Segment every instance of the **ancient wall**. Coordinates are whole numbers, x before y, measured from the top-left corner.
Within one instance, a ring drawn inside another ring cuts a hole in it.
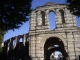
[[[38,60],[38,59],[43,60],[44,58],[44,45],[46,41],[49,37],[56,37],[60,38],[63,42],[64,43],[64,47],[69,56],[69,58],[70,60],[74,60],[76,57],[76,56],[80,55],[80,48],[79,50],[80,46],[79,40],[80,34],[80,30],[77,26],[76,23],[76,17],[70,13],[68,9],[66,8],[66,4],[57,4],[50,2],[48,3],[44,4],[46,5],[40,6],[38,7],[31,12],[30,28],[29,35],[29,45],[30,43],[29,48],[29,53],[33,60],[37,59]],[[48,15],[52,10],[55,14],[56,20],[56,26],[55,30],[50,31],[49,23],[49,19]]]

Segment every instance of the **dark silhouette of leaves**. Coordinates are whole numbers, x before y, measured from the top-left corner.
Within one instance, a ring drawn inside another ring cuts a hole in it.
[[[29,20],[29,14],[31,11],[31,4],[32,0],[0,0],[0,29],[5,30],[12,30],[17,29],[25,22]]]
[[[69,10],[70,10],[71,13],[79,17],[80,17],[80,0],[67,0],[68,5],[67,5]]]

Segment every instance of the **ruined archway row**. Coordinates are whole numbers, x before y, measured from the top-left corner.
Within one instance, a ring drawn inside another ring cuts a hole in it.
[[[3,48],[4,48],[6,52],[7,50],[7,52],[14,49],[20,41],[21,38],[22,40],[22,42],[25,47],[26,42],[28,42],[28,39],[29,33],[21,35],[20,35],[13,37],[12,37],[4,42],[3,44]]]
[[[61,24],[65,23],[64,12],[66,11],[62,8],[63,9],[59,8],[53,8],[55,9],[51,9],[39,10],[35,11],[35,12],[37,16],[36,19],[37,17],[37,23],[36,21],[37,25],[44,25],[42,26],[47,25],[49,24],[47,23],[49,19],[48,20],[49,16],[48,16],[50,12],[54,12],[55,14],[56,20],[56,24],[61,23]],[[60,21],[58,21],[58,16],[60,19]],[[40,21],[39,22],[39,20],[40,20]]]
[[[59,8],[55,7],[57,8],[46,9],[44,8],[43,10],[37,9],[32,11],[31,15],[31,18],[33,18],[32,14],[33,15],[35,15],[34,20],[36,18],[37,21],[36,22],[37,27],[39,25],[44,25],[42,26],[50,24],[48,22],[49,18],[48,20],[49,16],[48,16],[50,12],[54,12],[55,14],[56,20],[56,24],[60,24],[61,22],[61,24],[65,23],[66,18],[65,20],[64,15],[64,14],[66,10],[65,6],[63,10],[63,8]],[[58,17],[60,20],[61,21],[58,21]],[[33,23],[32,20],[31,22]]]
[[[67,7],[65,3],[65,5],[63,5],[52,3],[48,3],[42,6],[37,7],[36,9],[32,10],[31,15],[30,26],[30,30],[32,30],[39,29],[37,30],[42,29],[50,29],[49,26],[49,16],[48,16],[50,12],[54,12],[55,13],[56,27],[57,28],[69,27],[76,26],[77,26],[76,23],[76,19],[75,21],[76,17],[70,13],[70,11],[65,7]],[[69,25],[70,23],[70,26]]]

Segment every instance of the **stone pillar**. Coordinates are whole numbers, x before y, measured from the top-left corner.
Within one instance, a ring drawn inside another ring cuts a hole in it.
[[[29,37],[30,41],[29,39],[29,55],[31,56],[32,60],[43,60],[43,56],[44,57],[42,54],[44,53],[42,51],[45,49],[40,48],[40,40],[37,39],[40,39],[38,34],[37,36],[34,35],[33,37],[33,35]]]
[[[73,32],[74,41],[74,45],[75,55],[76,59],[80,54],[80,44],[79,40],[80,34],[79,32]]]
[[[67,8],[64,9],[65,15],[65,24],[66,22],[65,27],[71,27],[71,28],[75,26],[77,26],[76,23],[76,17],[73,15],[71,13]]]
[[[18,36],[17,37],[16,35],[14,44],[13,48],[15,48],[18,43],[19,43]]]
[[[76,16],[72,15],[73,25],[75,28],[77,25],[76,20]]]
[[[68,33],[67,38],[68,36],[68,51],[70,59],[71,60],[75,59],[76,58],[75,47],[75,42],[74,44],[75,40],[73,34],[73,32],[69,32],[71,33]]]
[[[49,22],[49,18],[48,13],[49,15],[49,10],[45,10],[45,24],[47,29],[50,30]]]
[[[34,11],[32,11],[30,17],[31,18],[30,21],[30,30],[35,30],[36,26],[36,12]]]
[[[61,16],[59,10],[60,9],[56,9],[55,11],[56,15],[56,27],[59,28],[63,27],[62,22]]]
[[[8,39],[10,40],[10,50],[14,49],[13,48],[13,42],[12,38]]]
[[[37,18],[36,16],[37,22],[37,26],[43,25],[42,24],[41,13],[39,10],[36,12]]]
[[[40,42],[39,35],[36,35],[35,47],[36,51],[35,50],[36,56],[36,57],[40,58],[40,44],[39,46]]]
[[[26,39],[26,34],[24,34],[23,37],[23,45],[25,46],[26,41],[27,37]]]
[[[35,50],[36,44],[35,39],[36,41],[35,35],[31,35],[29,38],[29,55],[31,56],[32,60],[33,60],[33,58],[37,57],[35,56],[36,54],[36,48]]]
[[[8,40],[7,43],[8,43],[7,52],[7,54],[10,49],[10,40]]]
[[[45,10],[45,25],[49,25],[49,20],[48,13],[49,15],[49,10]]]

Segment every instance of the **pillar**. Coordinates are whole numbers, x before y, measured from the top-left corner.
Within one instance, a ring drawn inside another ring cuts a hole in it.
[[[24,47],[27,39],[26,36],[26,35],[25,33],[23,36],[23,43]]]
[[[69,27],[73,28],[71,27],[76,27],[77,26],[76,21],[76,16],[75,16],[72,14],[71,13],[67,8],[64,9],[65,15],[65,27],[71,28]]]
[[[19,36],[15,36],[15,42],[13,48],[14,49],[19,42],[18,37]]]
[[[36,11],[32,11],[30,17],[30,31],[32,31],[36,29],[36,21],[37,23],[36,18]]]
[[[45,10],[45,24],[47,29],[50,30],[49,21],[49,15],[48,17],[49,13],[49,10]]]
[[[37,26],[43,25],[42,24],[41,13],[42,12],[38,10],[36,13],[36,14]]]
[[[61,17],[59,10],[60,9],[56,9],[55,11],[56,15],[56,27],[59,28],[63,27]]]

